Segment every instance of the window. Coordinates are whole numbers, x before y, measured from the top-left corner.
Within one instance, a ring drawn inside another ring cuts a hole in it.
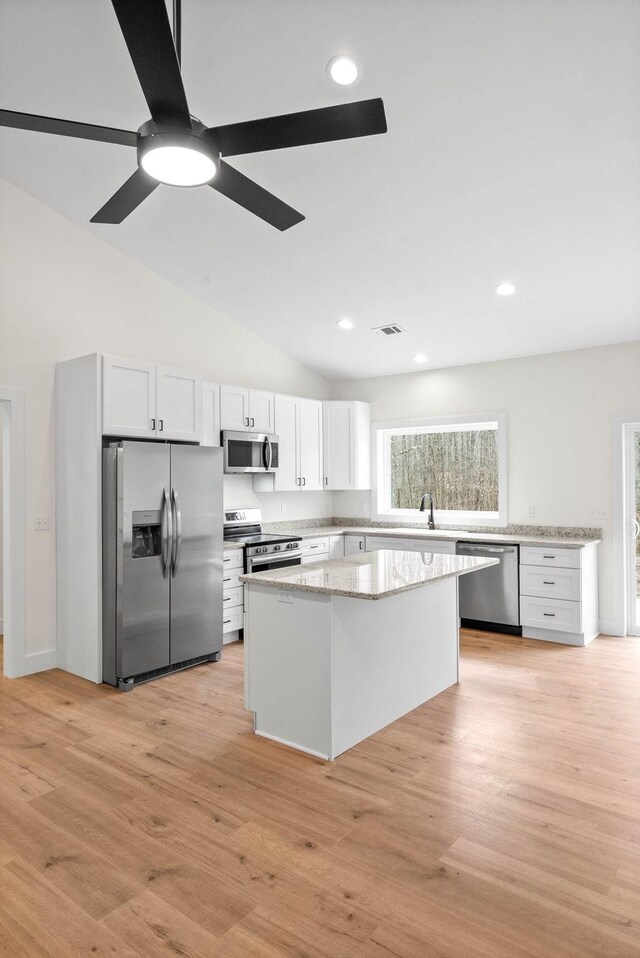
[[[378,424],[374,425],[374,436],[376,488],[374,492],[374,502],[378,519],[402,519],[416,521],[422,496],[429,491],[433,497],[436,522],[505,526],[507,522],[506,495],[506,422],[503,414],[484,417]]]

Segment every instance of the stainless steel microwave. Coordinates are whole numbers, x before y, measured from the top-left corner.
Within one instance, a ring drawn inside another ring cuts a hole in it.
[[[224,454],[224,472],[228,474],[276,472],[278,466],[278,454],[279,436],[271,434],[229,431],[222,431],[222,442]]]

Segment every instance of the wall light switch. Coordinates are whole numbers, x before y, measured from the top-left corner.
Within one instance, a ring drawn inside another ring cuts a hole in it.
[[[591,518],[595,520],[603,520],[607,519],[608,514],[606,509],[594,509],[591,513]]]
[[[287,508],[286,503],[282,502],[284,503],[281,503],[281,514],[286,514]]]
[[[34,531],[48,531],[50,528],[50,520],[48,516],[34,516]]]
[[[289,604],[293,604],[294,600],[293,593],[284,591],[286,592],[278,592],[278,601],[284,603]]]

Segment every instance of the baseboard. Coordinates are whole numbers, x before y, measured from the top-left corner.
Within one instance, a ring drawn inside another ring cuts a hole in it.
[[[614,619],[599,619],[598,624],[598,629],[600,634],[616,636],[622,636],[624,633],[620,630],[620,626],[615,624]]]

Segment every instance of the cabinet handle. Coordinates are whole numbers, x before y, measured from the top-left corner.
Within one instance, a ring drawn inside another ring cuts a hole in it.
[[[245,420],[245,424],[248,428],[250,424],[250,422],[249,417],[246,417]]]
[[[233,620],[229,619],[224,619],[223,622],[223,624],[228,624]]]
[[[555,555],[543,555],[543,558],[546,559],[554,559],[555,557]]]
[[[324,480],[325,485],[328,485],[328,477],[326,476],[325,475]]]
[[[555,617],[555,613],[548,613],[546,612],[542,615],[549,617]]]
[[[230,601],[231,597],[229,596],[223,598],[223,602],[226,601]]]
[[[255,420],[252,416],[250,423],[251,427],[255,427]]]
[[[363,548],[363,543],[361,540],[359,543],[359,549],[362,550]]]
[[[224,558],[223,561],[223,563],[226,563],[231,561],[231,558]]]
[[[156,430],[156,420],[157,419],[153,418],[151,420],[151,430],[154,431]]]
[[[231,581],[232,577],[225,577],[227,578],[223,578],[223,582],[226,582]]]
[[[308,549],[316,549],[320,547],[317,545],[313,545],[308,547],[310,548]]]
[[[300,486],[301,484],[301,479],[299,476],[297,479],[297,485]]]
[[[306,479],[304,476],[302,479],[302,485],[305,486],[306,484]]]
[[[164,427],[164,421],[163,419],[159,419],[158,422],[158,428],[160,432],[162,432]]]
[[[555,581],[547,581],[543,580],[543,584],[548,585],[554,585],[556,584]]]

